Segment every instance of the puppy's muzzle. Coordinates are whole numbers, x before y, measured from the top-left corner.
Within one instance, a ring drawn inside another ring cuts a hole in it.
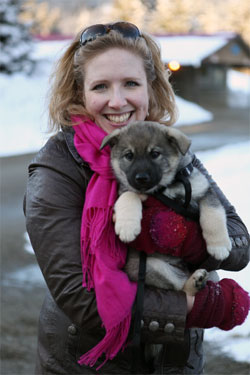
[[[158,179],[157,179],[149,173],[145,171],[141,171],[143,172],[138,172],[133,175],[129,180],[130,185],[134,188],[141,192],[145,192],[148,190],[153,188],[158,183]]]
[[[137,173],[135,177],[135,181],[138,185],[139,186],[148,186],[148,185],[150,182],[150,177],[148,173],[142,172],[141,173]]]

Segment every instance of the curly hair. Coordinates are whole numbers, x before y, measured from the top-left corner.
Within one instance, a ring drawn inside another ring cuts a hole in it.
[[[54,72],[51,78],[52,82],[49,100],[49,110],[50,130],[59,130],[61,126],[73,126],[69,116],[76,114],[84,115],[90,118],[92,117],[86,110],[84,103],[84,77],[85,67],[88,62],[96,56],[112,48],[124,49],[142,58],[148,83],[149,97],[149,110],[146,120],[160,122],[167,125],[171,125],[175,122],[177,113],[174,93],[169,80],[169,73],[166,69],[161,59],[160,49],[154,40],[147,33],[142,33],[142,36],[135,39],[123,37],[119,32],[113,30],[109,33],[99,37],[83,46],[80,46],[79,41],[82,30],[77,35],[57,64]]]

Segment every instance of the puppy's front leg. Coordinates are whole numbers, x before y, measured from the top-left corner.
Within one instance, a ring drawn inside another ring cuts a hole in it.
[[[148,196],[128,191],[123,193],[122,193],[116,202],[114,207],[115,215],[115,232],[119,237],[121,241],[127,243],[133,241],[141,231],[142,207],[142,201],[146,200]]]
[[[201,199],[200,204],[200,223],[202,230],[203,236],[206,242],[207,247],[207,251],[218,260],[222,260],[228,257],[231,250],[232,245],[228,234],[226,222],[226,216],[224,208],[216,197],[209,191],[208,191],[206,195]]]

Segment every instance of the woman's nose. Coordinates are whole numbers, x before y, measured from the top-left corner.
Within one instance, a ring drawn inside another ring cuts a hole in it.
[[[125,96],[121,89],[115,89],[114,91],[113,89],[110,95],[109,102],[109,106],[113,108],[118,109],[122,107],[127,104],[127,101]]]

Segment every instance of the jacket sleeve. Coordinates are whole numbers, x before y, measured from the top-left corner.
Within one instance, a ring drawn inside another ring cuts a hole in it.
[[[29,174],[26,193],[25,206],[26,225],[33,249],[47,285],[55,301],[72,322],[80,326],[84,325],[101,326],[101,322],[97,312],[95,296],[94,292],[88,292],[82,286],[82,274],[80,252],[80,230],[82,210],[86,185],[86,180],[83,175],[78,169],[72,158],[60,142],[54,143],[50,142],[29,167]]]
[[[51,294],[57,304],[73,323],[81,327],[85,327],[89,330],[101,329],[102,323],[97,310],[95,295],[94,291],[88,292],[82,285],[82,270],[80,248],[80,232],[82,212],[85,196],[85,190],[91,174],[89,170],[77,164],[70,154],[63,142],[56,142],[52,139],[47,146],[32,163],[29,167],[29,173],[25,203],[26,227],[39,265]],[[164,333],[164,328],[167,323],[171,322],[179,339],[184,335],[186,312],[186,299],[184,293],[171,292],[158,290],[158,291],[147,289],[145,293],[144,309],[145,321],[145,330],[147,338],[154,342],[154,337],[167,340],[173,333]],[[160,321],[160,328],[156,331],[148,329],[151,321]]]
[[[250,246],[249,234],[246,227],[240,218],[237,214],[234,207],[230,203],[212,178],[199,160],[196,157],[194,160],[194,166],[198,168],[208,179],[210,183],[213,190],[221,202],[225,209],[227,218],[227,225],[228,231],[232,244],[232,249],[228,258],[221,262],[215,259],[210,255],[205,262],[200,267],[205,268],[209,271],[219,269],[234,271],[238,271],[244,268],[248,264],[249,260],[249,254]]]

